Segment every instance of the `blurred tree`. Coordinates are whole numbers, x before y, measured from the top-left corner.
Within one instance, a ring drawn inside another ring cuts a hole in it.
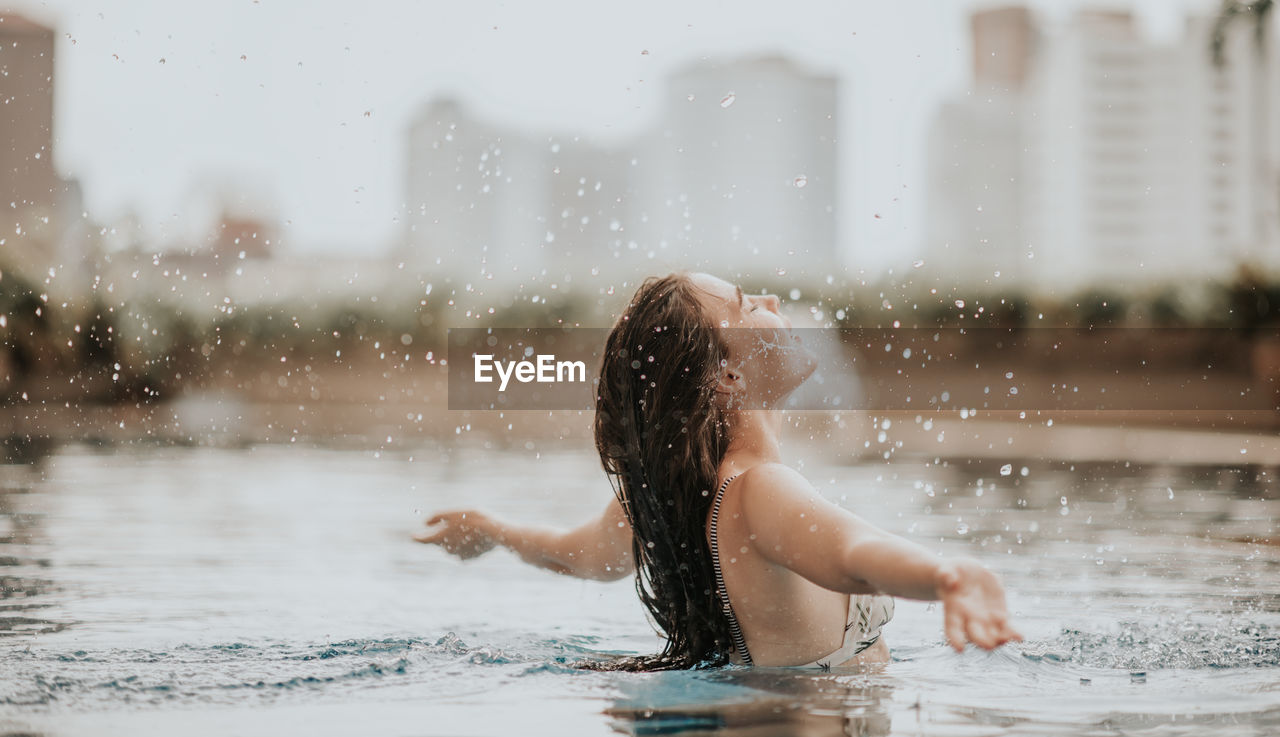
[[[989,323],[994,327],[1015,328],[1021,328],[1027,324],[1030,311],[1030,301],[1025,295],[1011,291],[1004,298],[996,297],[987,301],[993,306],[986,312]]]
[[[1175,287],[1167,286],[1159,291],[1151,300],[1149,306],[1149,313],[1153,324],[1158,327],[1172,327],[1186,324],[1187,317],[1184,311],[1183,301]]]
[[[1263,326],[1275,323],[1280,316],[1280,285],[1269,285],[1256,268],[1243,263],[1239,268],[1233,282],[1227,286],[1228,306],[1231,314],[1230,325],[1242,329],[1246,337],[1250,336]]]
[[[83,367],[93,369],[114,365],[117,359],[114,323],[110,310],[102,300],[95,298],[89,309],[90,319],[81,334],[78,359]]]
[[[1092,290],[1082,295],[1076,304],[1078,311],[1077,315],[1078,325],[1087,328],[1116,326],[1124,319],[1126,312],[1126,302],[1120,295],[1097,290]]]
[[[13,393],[19,393],[28,378],[39,376],[42,368],[47,368],[57,352],[51,346],[53,341],[50,316],[47,306],[27,280],[15,274],[9,273],[4,276],[0,293],[0,314],[5,315],[5,328],[0,334],[3,338],[3,347],[9,354],[9,366],[12,372],[12,381],[8,385]]]

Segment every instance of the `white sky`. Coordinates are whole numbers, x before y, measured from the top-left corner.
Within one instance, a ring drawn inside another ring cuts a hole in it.
[[[149,238],[163,241],[206,224],[211,197],[231,185],[280,219],[284,244],[291,249],[373,254],[384,252],[400,232],[396,217],[402,198],[404,131],[413,109],[436,93],[457,93],[482,118],[539,131],[623,138],[643,128],[656,112],[660,82],[668,69],[701,56],[777,51],[841,79],[841,228],[859,263],[872,267],[906,262],[919,250],[924,216],[924,147],[928,120],[943,97],[963,92],[970,76],[969,10],[988,4],[957,0],[709,2],[662,0],[626,4],[601,0],[538,2],[363,0],[342,3],[264,0],[30,0],[7,8],[57,26],[55,160],[62,173],[81,179],[90,214],[109,223],[131,209],[139,215]],[[1133,6],[1152,36],[1176,37],[1184,11],[1211,11],[1217,0],[1138,0]],[[1049,23],[1067,16],[1080,2],[1030,2]]]

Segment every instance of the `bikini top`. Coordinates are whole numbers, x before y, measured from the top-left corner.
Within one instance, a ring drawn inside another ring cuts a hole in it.
[[[731,481],[741,474],[736,474],[725,479],[718,491],[714,500],[709,528],[710,541],[714,570],[714,574],[718,595],[721,600],[723,610],[729,621],[730,631],[734,646],[746,665],[752,665],[752,659],[747,649],[746,642],[738,622],[733,612],[727,592],[720,564],[717,539],[717,525],[718,515],[724,492]]]
[[[716,501],[712,505],[712,523],[710,523],[710,537],[712,537],[712,563],[716,570],[716,590],[724,610],[724,614],[728,619],[728,632],[733,639],[733,647],[742,658],[742,664],[751,665],[751,655],[746,648],[746,637],[742,636],[742,629],[737,622],[737,618],[733,613],[733,608],[728,601],[728,590],[724,583],[724,574],[719,566],[719,548],[716,537],[716,523],[719,516],[719,504],[724,497],[724,490],[728,489],[728,483],[742,474],[736,473],[723,482],[716,494]]]

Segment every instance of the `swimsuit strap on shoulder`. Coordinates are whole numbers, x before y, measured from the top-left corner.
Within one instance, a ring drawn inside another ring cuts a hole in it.
[[[724,480],[720,487],[714,500],[710,524],[710,539],[715,577],[718,594],[722,602],[723,610],[729,621],[730,631],[736,649],[741,656],[745,664],[752,665],[752,660],[747,648],[744,636],[730,604],[720,565],[719,552],[717,540],[717,519],[723,495],[729,484],[739,473]]]

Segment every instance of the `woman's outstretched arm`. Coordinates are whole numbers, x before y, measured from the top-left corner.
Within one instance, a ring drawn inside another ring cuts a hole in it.
[[[772,463],[754,467],[739,480],[741,510],[757,550],[767,559],[785,567],[826,588],[849,593],[861,593],[869,589],[905,598],[943,601],[945,634],[955,649],[961,651],[968,640],[988,650],[1022,637],[1009,626],[1003,587],[993,574],[974,559],[962,557],[942,558],[919,545],[882,530],[823,498],[801,474],[782,464]]]
[[[532,526],[522,526],[501,522],[475,510],[459,510],[438,513],[426,520],[427,527],[442,525],[438,528],[413,537],[418,542],[438,545],[463,559],[475,557],[499,545],[509,548],[528,563],[567,575],[596,580],[617,580],[634,572],[631,530],[618,500],[614,497],[599,516],[572,530],[560,531]]]

